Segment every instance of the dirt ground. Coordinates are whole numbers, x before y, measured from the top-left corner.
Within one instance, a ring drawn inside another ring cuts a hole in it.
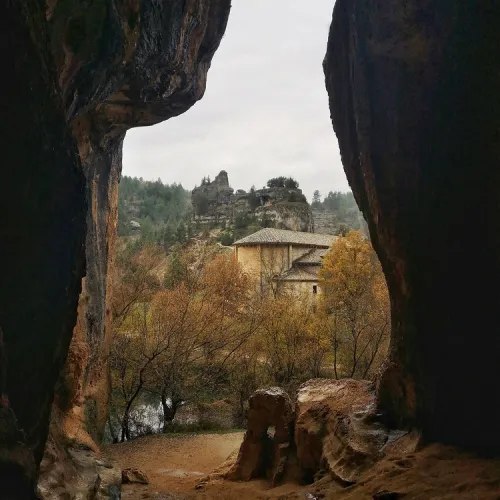
[[[241,432],[224,434],[205,434],[174,436],[151,436],[138,439],[129,443],[107,446],[104,451],[123,467],[138,467],[148,474],[150,485],[123,485],[123,500],[153,499],[158,500],[320,500],[373,500],[374,494],[383,491],[391,491],[400,495],[385,498],[403,498],[407,500],[500,500],[500,460],[486,460],[440,445],[431,445],[414,454],[403,456],[394,455],[386,457],[372,468],[357,485],[347,487],[340,485],[327,476],[313,485],[288,484],[270,490],[266,481],[253,481],[246,483],[231,482],[213,478],[199,485],[201,479],[220,467],[229,455],[238,449],[243,436]]]
[[[243,436],[242,432],[228,433],[173,435],[159,435],[142,437],[127,443],[106,446],[103,450],[109,458],[116,462],[123,468],[136,467],[144,471],[148,476],[150,483],[146,485],[122,485],[122,496],[123,500],[141,500],[145,499],[166,500],[264,500],[288,494],[297,490],[298,485],[286,485],[270,490],[266,481],[252,481],[248,483],[236,483],[214,479],[200,489],[194,489],[200,480],[220,467],[230,454],[238,452]]]
[[[184,493],[194,490],[195,485],[200,479],[221,465],[234,450],[239,448],[243,435],[242,431],[233,433],[215,434],[161,435],[147,436],[125,443],[107,446],[104,450],[109,457],[120,464],[121,468],[136,467],[147,473],[150,485],[123,485],[123,498],[132,500],[147,498],[152,498],[161,493]]]

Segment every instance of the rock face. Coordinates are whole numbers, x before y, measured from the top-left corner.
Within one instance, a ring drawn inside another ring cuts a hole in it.
[[[37,484],[37,490],[38,498],[45,500],[78,499],[82,498],[94,500],[120,500],[121,496],[122,473],[117,466],[99,457],[90,450],[68,448],[64,448],[53,442],[49,441],[41,468],[42,472],[47,467],[58,470],[57,474],[51,473],[43,474]],[[68,456],[60,456],[61,452]]]
[[[293,440],[293,407],[289,395],[279,388],[257,390],[249,399],[248,421],[247,428],[236,462],[227,474],[227,479],[248,481],[257,477],[267,477],[273,486],[278,483],[284,474],[290,446]],[[274,435],[270,437],[268,433],[269,427],[274,427]]]
[[[325,234],[338,235],[344,228],[348,228],[360,231],[364,236],[369,237],[368,231],[367,222],[363,219],[361,212],[356,217],[342,218],[337,213],[313,209],[312,213],[314,225],[314,232],[321,234]]]
[[[389,432],[376,420],[375,394],[371,383],[366,381],[317,379],[309,381],[299,389],[296,402],[295,443],[297,451],[298,463],[304,478],[312,480],[315,474],[323,468],[343,483],[355,483],[362,473],[374,464],[381,456],[381,450],[387,441]]]
[[[215,218],[225,217],[229,215],[230,207],[238,199],[234,195],[234,189],[230,187],[227,172],[222,170],[215,178],[212,182],[204,180],[201,186],[195,188],[192,192],[192,200],[195,216],[207,216]]]
[[[281,187],[265,188],[249,192],[239,189],[235,192],[230,186],[227,172],[222,170],[211,183],[205,180],[191,192],[195,218],[198,222],[211,224],[225,222],[227,227],[234,225],[236,217],[253,217],[260,223],[269,227],[307,232],[314,232],[314,222],[311,209],[301,190]]]
[[[294,407],[291,406],[289,397],[281,389],[261,390],[255,392],[249,401],[248,427],[236,461],[225,477],[232,480],[248,480],[258,477],[268,477],[274,487],[283,478],[312,482],[317,474],[329,474],[343,485],[355,483],[360,479],[362,474],[388,453],[396,451],[403,453],[414,452],[419,443],[419,435],[400,431],[390,431],[381,422],[376,407],[376,396],[373,384],[367,381],[319,379],[312,379],[299,388]],[[267,435],[267,428],[276,424],[274,439]]]
[[[314,222],[309,204],[300,202],[294,203],[290,203],[284,202],[280,204],[271,204],[267,206],[258,207],[255,211],[255,215],[258,221],[262,223],[267,227],[273,227],[279,229],[284,229],[302,232],[315,232]]]
[[[500,74],[497,69],[500,52],[500,40],[497,29],[500,21],[500,5],[496,3],[483,10],[476,2],[395,1],[341,0],[336,1],[324,65],[333,125],[338,136],[344,168],[358,204],[369,224],[370,233],[388,281],[392,307],[391,363],[379,387],[379,404],[392,424],[417,424],[429,439],[480,449],[500,449],[500,411],[497,382],[500,378],[500,343],[496,325],[499,305],[500,245],[500,171],[498,167],[498,131],[500,127]]]
[[[3,498],[33,498],[34,480],[44,450],[56,379],[60,378],[54,400],[53,425],[66,441],[92,448],[102,435],[107,408],[107,376],[106,357],[109,334],[109,283],[106,278],[116,231],[116,199],[121,166],[122,142],[127,129],[135,126],[150,125],[182,113],[203,96],[210,62],[225,30],[230,6],[230,0],[174,0],[164,4],[151,0],[123,2],[75,2],[68,0],[37,2],[7,2],[1,8],[1,53],[12,72],[4,97],[1,141],[6,169],[3,180],[8,189],[1,198],[2,213],[7,214],[0,226],[2,278],[0,282],[1,374],[0,449],[0,477]],[[85,273],[76,326],[77,300]],[[60,375],[71,340],[71,347],[64,373]]]

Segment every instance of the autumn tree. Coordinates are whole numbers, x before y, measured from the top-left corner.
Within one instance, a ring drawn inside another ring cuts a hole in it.
[[[264,296],[269,294],[276,298],[284,294],[286,289],[286,283],[281,278],[283,273],[289,269],[288,254],[288,248],[280,247],[268,246],[263,248],[260,262],[261,268],[261,292]]]
[[[160,267],[164,257],[161,247],[154,245],[146,245],[141,248],[123,245],[117,251],[109,278],[112,282],[113,290],[111,308],[113,323],[115,330],[126,319],[135,305],[142,302],[148,302],[161,285],[159,277],[160,273]]]
[[[119,423],[121,430],[120,441],[130,440],[132,436],[130,422],[131,414],[135,404],[144,390],[148,381],[152,374],[152,369],[155,361],[168,347],[163,338],[157,335],[148,318],[149,314],[149,304],[143,303],[136,306],[122,324],[120,330],[113,331],[113,336],[110,353],[110,365],[114,404],[116,410],[118,406],[122,409]]]
[[[389,300],[386,282],[378,259],[369,241],[363,238],[358,231],[350,231],[346,236],[337,238],[329,252],[325,255],[320,272],[320,285],[322,289],[322,308],[328,319],[328,331],[332,348],[334,374],[336,378],[343,376],[361,378],[368,378],[380,363],[386,352],[390,322]]]
[[[259,342],[256,336],[252,336],[244,343],[240,349],[236,350],[228,365],[229,381],[229,396],[233,399],[235,406],[235,423],[240,427],[245,427],[245,415],[246,405],[248,400],[254,391],[269,384],[270,380],[263,361],[263,357],[260,349]]]
[[[314,367],[311,363],[311,359],[317,347],[311,328],[313,316],[313,309],[305,298],[284,295],[276,298],[270,297],[262,300],[263,320],[259,332],[261,355],[270,383],[280,386],[292,392],[301,383],[314,375]]]
[[[152,320],[169,346],[155,364],[155,389],[160,397],[164,415],[165,430],[174,417],[179,407],[217,384],[224,367],[254,332],[259,324],[258,312],[249,296],[250,284],[234,257],[217,256],[205,265],[201,279],[196,283],[196,287],[191,289],[184,282],[173,290],[160,292],[155,298],[152,304]]]
[[[110,359],[115,405],[120,408],[120,415],[116,417],[121,428],[121,441],[132,437],[130,419],[133,410],[144,394],[158,398],[163,412],[163,430],[167,431],[179,407],[189,401],[195,401],[208,391],[213,391],[222,380],[225,368],[243,345],[260,325],[257,303],[249,298],[250,283],[234,257],[218,256],[214,257],[201,249],[202,259],[193,260],[193,256],[179,253],[172,278],[164,281],[168,287],[160,287],[148,296],[141,296],[128,308],[126,317],[115,325]]]

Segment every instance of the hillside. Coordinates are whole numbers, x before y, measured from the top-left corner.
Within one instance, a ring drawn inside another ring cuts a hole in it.
[[[313,200],[311,206],[314,220],[315,232],[329,234],[342,234],[351,229],[360,230],[367,235],[367,227],[362,214],[357,205],[352,192],[348,192],[330,191],[321,201],[321,194],[317,189],[313,196]]]
[[[329,192],[323,199],[317,190],[310,205],[299,187],[298,182],[291,178],[281,177],[269,180],[268,187],[257,190],[253,187],[247,190],[230,188],[227,172],[221,171],[212,182],[206,178],[191,193],[180,184],[165,184],[159,179],[155,181],[146,181],[141,178],[123,176],[120,183],[118,207],[118,236],[129,237],[144,243],[158,243],[167,251],[173,243],[185,244],[195,236],[204,240],[217,240],[225,245],[265,227],[273,227],[293,230],[332,234],[344,233],[351,229],[365,229],[365,223],[351,192]]]
[[[200,186],[195,188],[192,192],[192,203],[194,211],[194,218],[200,227],[222,227],[221,240],[228,244],[257,230],[266,227],[271,227],[296,231],[314,232],[314,225],[311,208],[298,183],[295,179],[283,176],[271,179],[267,183],[267,187],[257,190],[253,186],[248,192],[243,189],[235,190],[230,186],[227,172],[223,170],[217,175],[213,181],[204,178]]]
[[[146,242],[152,242],[163,244],[167,247],[171,244],[177,242],[185,243],[192,235],[192,229],[191,225],[192,211],[190,192],[184,189],[181,184],[163,184],[160,179],[156,181],[145,181],[141,179],[123,176],[120,183],[118,205],[118,236],[127,236],[136,235]]]

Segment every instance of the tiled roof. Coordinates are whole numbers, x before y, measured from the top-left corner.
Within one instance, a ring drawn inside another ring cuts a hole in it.
[[[300,268],[291,268],[280,275],[273,278],[276,281],[310,281],[314,282],[318,281],[318,274],[316,273],[310,272]]]
[[[292,264],[307,265],[321,265],[323,256],[328,252],[328,249],[320,248],[313,248],[304,255],[296,259]]]
[[[336,237],[331,235],[292,231],[272,228],[264,228],[235,242],[234,246],[245,245],[272,244],[290,244],[321,247],[327,248],[332,244]]]

